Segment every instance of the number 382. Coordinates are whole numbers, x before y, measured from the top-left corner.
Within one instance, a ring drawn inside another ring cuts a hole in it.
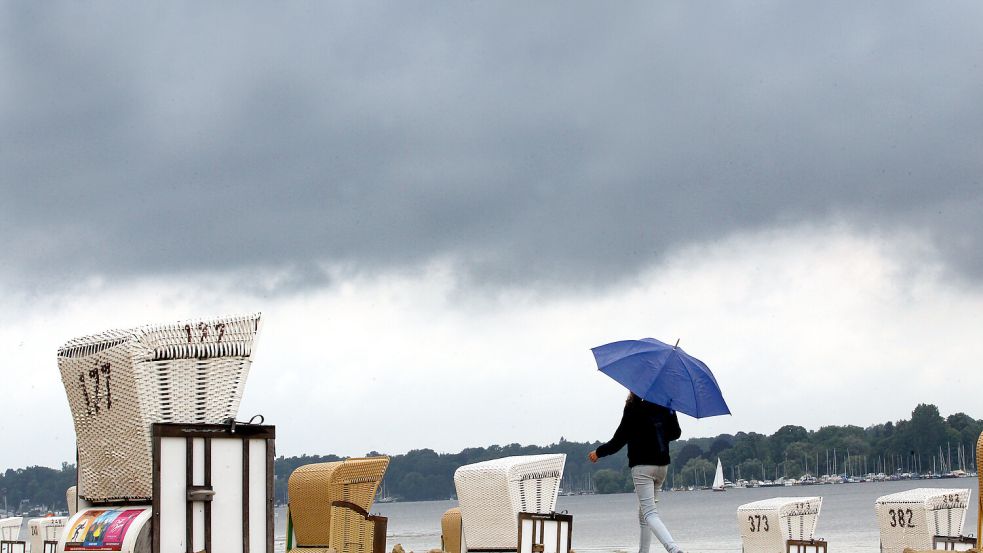
[[[890,518],[890,527],[913,528],[915,527],[912,521],[913,517],[913,511],[910,509],[890,509],[888,513]]]

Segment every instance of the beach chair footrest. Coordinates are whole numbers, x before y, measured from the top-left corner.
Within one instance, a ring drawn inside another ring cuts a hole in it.
[[[812,539],[808,540],[786,540],[787,553],[827,553],[828,549],[828,545],[827,541],[820,539]]]
[[[933,537],[933,549],[937,550],[954,551],[964,551],[976,546],[976,538],[967,536],[939,536],[937,535]],[[970,546],[968,547],[959,547],[961,546]]]
[[[26,542],[17,540],[2,540],[0,543],[0,553],[26,553]]]

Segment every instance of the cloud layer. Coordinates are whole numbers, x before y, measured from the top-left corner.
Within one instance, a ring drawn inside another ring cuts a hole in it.
[[[278,454],[329,453],[360,455],[373,450],[394,453],[425,447],[447,452],[482,445],[608,439],[618,423],[625,389],[596,370],[588,348],[619,339],[651,336],[668,341],[679,338],[685,349],[708,363],[724,390],[734,416],[682,421],[686,438],[752,430],[769,434],[788,423],[814,429],[831,424],[867,425],[906,418],[917,403],[936,403],[945,415],[961,411],[981,417],[973,396],[958,391],[983,387],[983,374],[976,365],[983,352],[976,334],[983,323],[983,295],[948,287],[939,266],[901,255],[904,244],[865,238],[840,228],[788,228],[721,241],[710,247],[688,248],[659,270],[647,272],[635,283],[589,296],[548,300],[529,292],[513,292],[496,298],[458,293],[452,271],[438,266],[414,277],[351,279],[338,286],[261,299],[220,282],[221,295],[208,288],[188,288],[171,278],[146,279],[123,286],[93,283],[71,294],[53,295],[45,302],[0,300],[0,310],[16,323],[0,327],[6,389],[19,391],[8,397],[0,429],[11,442],[33,445],[0,450],[0,469],[36,464],[55,465],[73,458],[74,434],[55,360],[55,349],[70,338],[112,328],[254,309],[263,311],[265,323],[239,417],[261,413],[278,428]]]
[[[193,4],[119,6],[4,4],[0,14],[0,231],[6,243],[0,282],[35,291],[56,290],[84,278],[114,279],[193,272],[274,271],[273,290],[298,289],[342,275],[414,270],[435,262],[451,262],[458,281],[545,289],[624,282],[680,248],[744,232],[797,223],[843,221],[866,232],[912,232],[932,239],[951,265],[969,277],[983,276],[983,128],[983,74],[977,24],[983,12],[980,3],[820,3],[681,3],[600,5],[479,3],[372,5],[241,5],[241,9]]]

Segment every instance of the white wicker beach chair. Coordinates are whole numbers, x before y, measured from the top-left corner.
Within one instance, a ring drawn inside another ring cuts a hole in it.
[[[0,553],[22,553],[25,548],[25,543],[20,538],[20,531],[23,521],[23,517],[9,517],[0,519]]]
[[[236,416],[250,365],[254,342],[260,323],[259,314],[110,331],[69,341],[58,352],[58,364],[71,408],[78,441],[78,497],[94,503],[117,501],[150,501],[152,494],[152,447],[151,424],[159,422],[192,423],[220,423]]]
[[[460,506],[463,534],[463,544],[467,551],[516,551],[518,546],[518,516],[520,512],[546,514],[554,512],[565,461],[565,454],[546,454],[509,457],[462,466],[455,472],[454,479]]]
[[[880,532],[881,552],[886,553],[901,553],[907,548],[918,550],[933,550],[935,536],[957,537],[961,535],[970,498],[970,490],[965,488],[959,489],[919,488],[880,497],[875,501],[875,510]]]
[[[56,553],[56,547],[60,536],[67,522],[67,517],[47,517],[32,519],[28,522],[30,542],[30,549],[31,553]]]
[[[815,532],[822,504],[822,497],[777,497],[744,504],[737,508],[737,520],[745,553],[785,553],[792,548],[811,546],[820,550],[826,550],[825,542],[815,540]]]

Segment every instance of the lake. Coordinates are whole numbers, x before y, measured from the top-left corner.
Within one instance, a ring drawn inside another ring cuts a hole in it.
[[[688,552],[713,551],[741,551],[741,544],[735,509],[742,504],[772,497],[789,496],[822,496],[823,502],[816,537],[827,539],[831,550],[853,553],[879,553],[879,534],[874,513],[874,502],[880,496],[921,487],[969,488],[972,494],[963,534],[975,533],[977,512],[976,479],[967,478],[956,480],[898,481],[809,486],[734,489],[721,493],[706,491],[660,493],[659,509],[663,519],[678,543]],[[638,543],[637,502],[634,494],[559,497],[557,509],[573,514],[573,546],[576,551],[601,552],[636,552]],[[398,542],[408,551],[422,553],[440,546],[440,517],[447,509],[457,506],[457,501],[378,503],[371,510],[388,518],[387,552]],[[277,509],[277,550],[283,551],[285,531],[285,509]],[[653,540],[652,553],[665,552],[657,540]]]

